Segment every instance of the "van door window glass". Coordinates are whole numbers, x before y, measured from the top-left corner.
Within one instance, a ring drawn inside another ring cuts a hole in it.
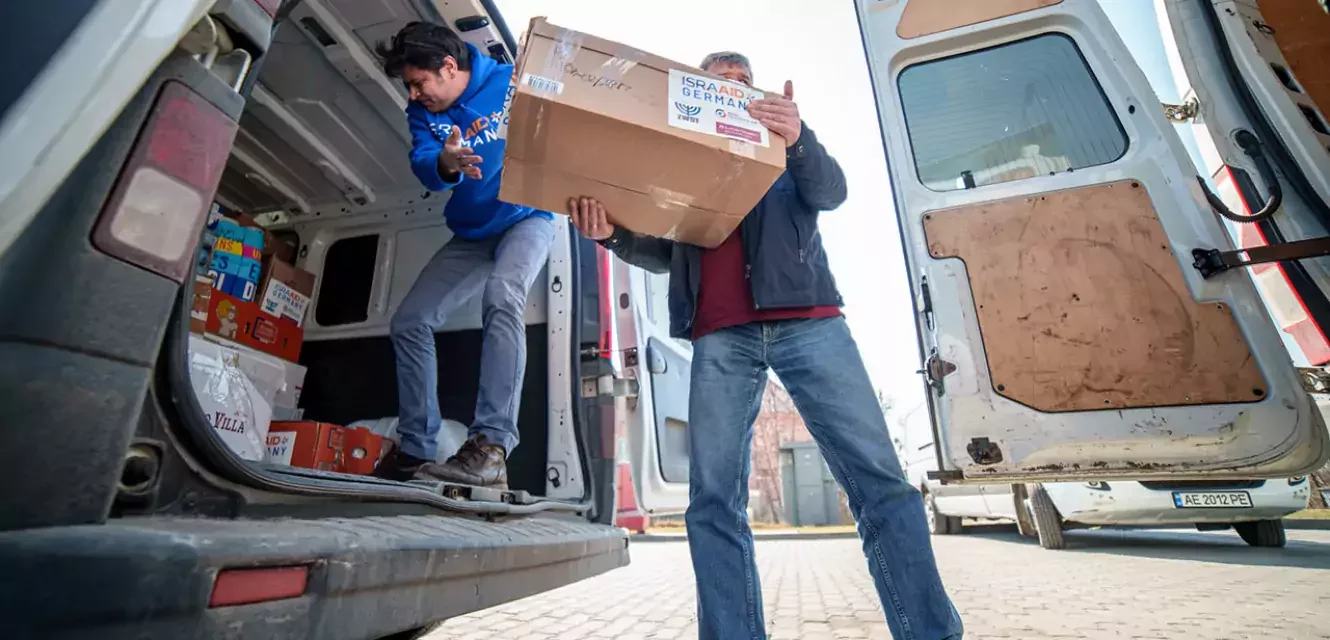
[[[910,66],[900,73],[898,84],[919,180],[934,191],[949,191],[994,184],[1111,163],[1125,155],[1127,137],[1102,90],[1072,39],[1062,34],[1048,34],[992,48]]]
[[[375,271],[379,239],[376,234],[339,239],[331,245],[326,254],[322,271],[315,315],[317,325],[327,327],[357,323],[367,321]]]

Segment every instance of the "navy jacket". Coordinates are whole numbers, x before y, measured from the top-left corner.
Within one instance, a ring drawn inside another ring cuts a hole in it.
[[[838,208],[847,198],[845,177],[837,162],[830,156],[805,123],[798,141],[787,149],[787,169],[740,225],[755,306],[760,309],[796,308],[843,304],[828,265],[817,224],[818,213]],[[603,244],[625,261],[656,273],[669,273],[670,335],[687,340],[691,335],[700,281],[702,247],[636,234],[619,227]]]

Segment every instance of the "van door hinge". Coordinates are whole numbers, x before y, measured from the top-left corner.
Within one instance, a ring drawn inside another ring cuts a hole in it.
[[[935,330],[935,321],[930,289],[927,278],[921,276],[920,285],[920,294],[921,312],[924,316],[927,327],[930,331]]]
[[[1309,393],[1314,393],[1321,394],[1330,393],[1330,372],[1323,368],[1317,367],[1300,367],[1298,369],[1304,390]]]
[[[1192,253],[1194,261],[1193,266],[1199,271],[1203,278],[1208,278],[1233,268],[1238,268],[1267,263],[1330,256],[1330,237],[1322,237],[1226,251],[1215,249],[1194,249]]]
[[[1182,104],[1160,103],[1165,116],[1170,122],[1180,124],[1185,124],[1195,119],[1199,114],[1200,105],[1197,99],[1193,97],[1187,99]]]
[[[936,391],[938,395],[944,395],[945,391],[943,379],[947,376],[957,371],[956,365],[939,357],[935,349],[926,362],[924,369],[918,372],[924,375],[928,384]]]
[[[638,397],[639,387],[638,380],[631,378],[620,378],[609,375],[603,375],[596,378],[587,378],[582,380],[582,398],[604,398],[608,399],[623,397],[632,399]]]

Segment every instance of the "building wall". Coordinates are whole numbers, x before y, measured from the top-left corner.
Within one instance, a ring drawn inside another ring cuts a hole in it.
[[[783,506],[780,460],[780,444],[787,442],[811,441],[812,438],[786,390],[774,381],[768,381],[759,415],[755,420],[749,484],[750,492],[750,511],[754,522],[774,523],[782,520]]]

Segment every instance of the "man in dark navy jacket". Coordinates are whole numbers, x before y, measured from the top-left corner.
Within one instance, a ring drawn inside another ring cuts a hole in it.
[[[818,212],[836,209],[847,199],[844,173],[800,118],[789,81],[782,96],[752,102],[748,111],[787,143],[787,170],[726,242],[711,250],[631,233],[610,223],[602,205],[590,197],[571,200],[568,208],[578,229],[628,262],[657,273],[670,273],[669,301],[672,336],[694,341],[689,417],[690,458],[690,505],[685,519],[698,589],[698,625],[701,639],[766,638],[761,595],[746,512],[751,439],[769,369],[784,383],[849,501],[889,627],[896,639],[938,640],[962,637],[962,624],[945,591],[935,566],[921,495],[905,479],[873,387],[841,311],[842,300],[832,277],[817,225]],[[729,52],[708,55],[701,68],[745,85],[751,84],[751,65],[743,55]]]

